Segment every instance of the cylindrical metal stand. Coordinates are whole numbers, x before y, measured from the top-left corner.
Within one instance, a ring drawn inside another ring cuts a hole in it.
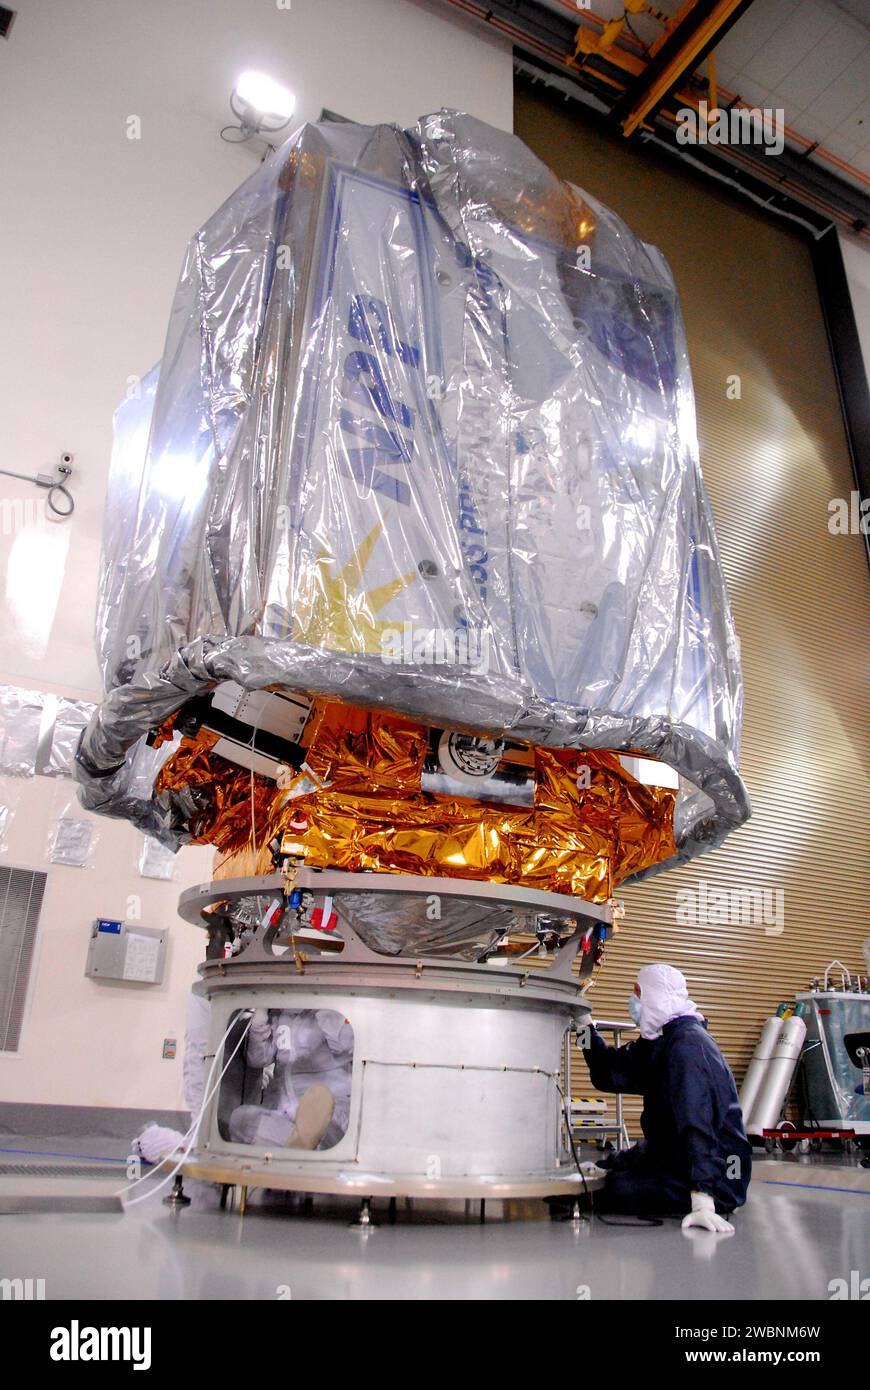
[[[183,1172],[224,1183],[326,1193],[354,1193],[375,1196],[501,1198],[572,1193],[581,1183],[574,1166],[563,1161],[559,1083],[563,1043],[567,1029],[588,1019],[589,1008],[571,964],[586,922],[581,918],[570,947],[553,950],[548,966],[540,969],[453,959],[386,956],[370,949],[342,918],[339,952],[334,937],[323,951],[291,949],[277,955],[267,932],[258,932],[237,958],[205,962],[200,987],[211,1001],[211,1045],[214,1049],[246,1010],[267,1010],[276,1027],[303,1013],[312,1018],[322,1011],[347,1021],[353,1034],[349,1113],[345,1131],[331,1147],[302,1152],[295,1142],[239,1143],[232,1096],[225,1095],[231,1072],[206,1108],[199,1144]],[[223,911],[260,890],[265,903],[275,886],[252,879],[229,885],[217,883],[188,894],[180,908],[189,919],[220,897]],[[513,889],[524,908],[579,917],[576,900]],[[472,887],[475,900],[504,902],[502,887],[438,880],[438,892],[457,895]],[[342,882],[374,876],[317,874],[317,890],[334,900],[341,919]],[[400,879],[394,891],[432,894],[432,881]],[[606,912],[580,903],[597,928]]]

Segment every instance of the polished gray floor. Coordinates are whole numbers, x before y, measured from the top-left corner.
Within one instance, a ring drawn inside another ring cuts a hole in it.
[[[399,1204],[392,1224],[386,1204],[376,1210],[377,1228],[366,1233],[351,1229],[355,1206],[249,1205],[246,1215],[214,1208],[212,1192],[199,1192],[193,1206],[173,1213],[156,1197],[118,1212],[49,1212],[0,1216],[0,1278],[43,1278],[48,1298],[99,1299],[542,1299],[827,1300],[831,1280],[870,1275],[870,1171],[831,1158],[794,1157],[785,1162],[758,1161],[747,1205],[736,1217],[737,1235],[726,1239],[682,1232],[676,1219],[657,1227],[613,1226],[596,1221],[550,1223],[540,1203],[504,1210],[491,1204],[483,1225],[477,1209],[456,1203],[445,1209]],[[43,1140],[24,1153],[26,1141],[9,1139],[0,1148],[0,1193],[105,1195],[123,1184],[123,1166],[101,1165],[99,1172],[84,1176],[82,1153],[120,1158],[119,1149],[82,1141],[53,1148]],[[36,1163],[45,1171],[25,1176],[12,1169]]]

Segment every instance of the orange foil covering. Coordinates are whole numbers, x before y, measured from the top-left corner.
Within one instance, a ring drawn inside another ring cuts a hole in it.
[[[523,884],[604,903],[624,878],[673,855],[674,791],[639,784],[623,768],[615,752],[534,747],[535,805],[526,809],[463,796],[449,797],[421,791],[421,776],[428,746],[428,729],[404,717],[359,709],[331,701],[318,701],[305,731],[307,771],[290,775],[284,787],[218,757],[211,750],[217,736],[202,729],[194,739],[186,738],[158,776],[156,792],[186,790],[198,808],[189,825],[196,843],[213,843],[223,855],[216,876],[270,871],[272,864],[268,845],[277,835],[283,852],[316,867],[434,875]]]

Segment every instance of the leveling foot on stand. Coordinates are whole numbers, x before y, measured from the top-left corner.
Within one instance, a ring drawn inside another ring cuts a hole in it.
[[[544,1200],[549,1209],[550,1219],[554,1221],[572,1222],[576,1225],[580,1223],[591,1214],[591,1206],[584,1195],[565,1197],[551,1197]]]
[[[190,1205],[191,1199],[186,1196],[183,1191],[183,1180],[180,1174],[175,1177],[172,1190],[163,1200],[164,1204],[175,1209]]]
[[[363,1198],[361,1204],[360,1210],[357,1221],[351,1224],[351,1230],[367,1231],[376,1229],[376,1224],[372,1218],[371,1207],[371,1198]]]

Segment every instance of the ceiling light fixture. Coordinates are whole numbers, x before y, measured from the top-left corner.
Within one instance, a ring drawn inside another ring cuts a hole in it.
[[[294,94],[288,89],[264,74],[246,71],[238,79],[230,97],[230,108],[239,121],[239,126],[227,125],[221,132],[221,137],[231,143],[242,143],[257,135],[269,135],[287,127],[295,109],[296,101]]]

